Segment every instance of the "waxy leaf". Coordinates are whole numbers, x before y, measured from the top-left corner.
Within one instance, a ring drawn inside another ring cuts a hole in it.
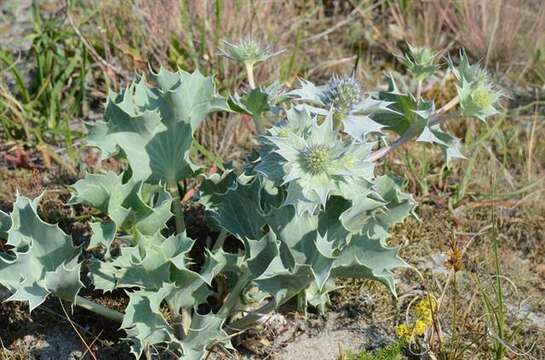
[[[9,229],[11,226],[11,219],[9,215],[0,210],[0,239],[7,239],[7,233]]]
[[[237,95],[231,96],[228,101],[229,106],[233,111],[249,115],[253,117],[255,116],[259,116],[263,113],[271,109],[269,103],[268,94],[260,88],[254,88],[245,93],[241,96]]]
[[[394,111],[380,113],[375,116],[374,120],[401,136],[419,136],[426,126],[430,117],[434,110],[434,106],[432,102],[426,101],[422,101],[418,102],[411,94],[405,94],[400,91],[392,76],[388,77],[389,86],[388,91],[379,92],[379,99],[390,103],[389,108]]]
[[[333,266],[332,275],[336,277],[345,278],[364,278],[377,280],[387,285],[392,294],[396,294],[395,287],[395,282],[391,270],[398,267],[407,267],[406,263],[398,257],[398,249],[383,246],[380,240],[370,239],[366,234],[353,236],[350,243],[336,259]]]
[[[127,157],[135,182],[140,180],[156,184],[160,183],[172,185],[192,175],[197,168],[189,159],[189,151],[191,146],[193,133],[207,115],[213,112],[229,110],[225,99],[217,95],[212,78],[204,76],[196,70],[193,74],[181,71],[175,73],[162,69],[153,78],[160,87],[151,87],[147,85],[144,78],[134,82],[125,90],[119,94],[113,93],[109,95],[103,122],[98,122],[91,128],[88,140],[89,145],[96,146],[102,150],[103,157],[110,157],[118,148]]]
[[[128,293],[129,300],[121,326],[127,333],[128,339],[131,343],[131,352],[138,360],[146,347],[163,343],[169,343],[174,341],[175,337],[170,326],[160,311],[160,306],[167,295],[169,289],[162,289],[158,291],[146,291],[142,290],[130,293]]]
[[[161,187],[157,187],[137,181],[132,178],[123,183],[123,174],[117,175],[110,171],[104,174],[86,174],[85,178],[78,181],[72,186],[73,192],[68,204],[83,204],[97,209],[104,214],[108,215],[119,229],[134,228],[143,234],[152,235],[164,227],[166,222],[173,216],[170,210],[172,198],[168,192],[164,191]],[[91,242],[97,241],[103,234],[97,233],[96,238]],[[108,235],[112,236],[112,229],[108,229]],[[98,231],[103,230],[94,228]]]
[[[57,225],[48,224],[41,220],[37,212],[37,208],[40,197],[32,200],[18,194],[13,210],[10,215],[11,225],[7,233],[7,244],[14,248],[8,253],[0,253],[0,284],[8,288],[13,294],[8,300],[28,301],[30,312],[44,302],[47,296],[51,293],[73,302],[82,285],[79,278],[80,268],[78,261],[80,249],[73,246],[71,237],[63,232]]]
[[[214,195],[213,202],[208,203],[209,213],[212,219],[223,228],[241,239],[247,238],[252,239],[257,239],[261,238],[263,225],[265,225],[264,214],[260,206],[260,202],[262,185],[260,179],[255,178],[248,184],[243,184],[236,180],[230,188],[225,193]]]
[[[201,360],[207,352],[207,349],[210,345],[215,343],[220,344],[228,348],[232,348],[229,338],[226,332],[222,329],[225,319],[212,314],[202,315],[197,312],[192,316],[191,326],[188,334],[181,343],[183,351],[183,359],[194,360]]]

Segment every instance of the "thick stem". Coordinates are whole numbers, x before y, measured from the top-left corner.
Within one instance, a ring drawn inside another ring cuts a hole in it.
[[[442,107],[436,111],[435,111],[430,120],[429,123],[430,127],[438,124],[445,120],[445,118],[441,116],[450,110],[454,107],[459,103],[460,99],[458,96],[456,96],[452,99]]]
[[[115,322],[122,323],[124,314],[115,310],[110,309],[104,306],[87,299],[80,296],[76,296],[74,304],[78,306],[93,312],[97,314],[105,317]],[[71,301],[72,300],[67,298],[63,300]]]
[[[369,157],[368,160],[373,162],[377,161],[382,158],[391,151],[401,146],[410,140],[415,137],[415,132],[413,128],[409,128],[404,134],[397,139],[391,144],[373,152]]]
[[[78,295],[75,300],[69,297],[62,297],[63,300],[70,302],[74,301],[73,304],[80,307],[93,312],[104,317],[116,322],[122,323],[124,315],[123,313],[117,311],[96,303],[83,297]],[[0,285],[0,302],[1,302],[8,298],[11,294],[9,290],[5,288]]]
[[[169,192],[173,198],[172,207],[173,205],[173,210],[175,217],[176,231],[178,234],[184,232],[185,230],[184,212],[182,203],[181,202],[181,196],[177,184],[170,184],[169,187]]]
[[[255,89],[256,85],[255,84],[253,68],[253,64],[249,63],[245,63],[245,68],[247,75],[248,82],[251,89]]]
[[[275,301],[271,300],[256,310],[249,313],[245,316],[239,320],[227,325],[227,333],[235,333],[246,329],[254,324],[262,317],[275,309],[276,305]]]
[[[189,329],[191,324],[191,316],[190,311],[184,308],[181,308],[181,313],[179,309],[171,308],[172,319],[173,321],[173,326],[176,336],[179,340],[183,340],[188,334]]]
[[[418,80],[416,95],[417,102],[419,102],[421,101],[422,87],[422,80]]]
[[[237,282],[227,297],[225,301],[220,309],[217,314],[220,317],[227,318],[233,310],[239,303],[242,292],[248,284],[250,277],[249,271],[247,270],[241,274]]]
[[[248,83],[251,89],[255,89],[256,87],[254,76],[253,66],[255,66],[251,63],[245,63],[245,71],[246,69]],[[262,119],[260,114],[258,114],[253,116],[253,118],[256,129],[257,134],[260,135],[264,133],[264,128]]]
[[[169,191],[173,198],[173,203],[172,203],[174,215],[175,215],[176,233],[179,234],[185,232],[186,228],[185,229],[184,212],[183,205],[181,201],[181,196],[178,184],[174,183],[169,185]],[[186,336],[189,328],[188,320],[186,319],[187,315],[187,310],[183,308],[180,314],[179,309],[171,308],[172,315],[174,324],[174,329],[177,337],[180,341]],[[189,321],[190,323],[190,316]]]
[[[152,353],[151,355],[151,350],[150,346],[147,346],[144,352],[146,360],[153,360]]]
[[[264,132],[264,127],[262,119],[260,114],[252,116],[255,124],[257,135],[262,135]]]
[[[183,325],[183,321],[181,316],[179,310],[175,308],[171,308],[171,312],[172,316],[173,326],[176,336],[179,340],[183,340],[187,334],[186,333]]]
[[[0,302],[2,302],[10,296],[10,293],[8,289],[0,285]]]
[[[181,319],[182,325],[184,329],[184,334],[187,336],[189,334],[189,330],[190,328],[192,319],[190,310],[186,309],[187,308],[182,308],[181,311]]]
[[[223,248],[223,245],[228,234],[226,230],[222,229],[216,240],[212,249],[213,252],[219,250]]]

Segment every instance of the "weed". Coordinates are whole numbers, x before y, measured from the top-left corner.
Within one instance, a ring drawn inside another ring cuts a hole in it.
[[[361,352],[355,353],[349,353],[338,359],[340,360],[403,360],[407,358],[403,354],[403,350],[405,347],[405,343],[402,341],[396,341],[383,348],[370,351],[365,350]]]

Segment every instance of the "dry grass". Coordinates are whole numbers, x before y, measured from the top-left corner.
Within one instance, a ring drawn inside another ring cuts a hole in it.
[[[465,0],[446,8],[444,15],[450,28],[459,41],[466,48],[476,57],[482,60],[485,65],[508,72],[513,72],[518,75],[533,59],[537,52],[544,45],[545,37],[545,9],[538,5],[540,1],[530,0],[524,0],[515,2],[503,0],[481,0],[473,1]]]

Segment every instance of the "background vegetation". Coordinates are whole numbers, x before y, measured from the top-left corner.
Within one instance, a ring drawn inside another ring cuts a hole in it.
[[[398,227],[392,241],[403,246],[404,257],[414,268],[400,273],[399,299],[393,300],[384,288],[353,282],[340,284],[331,308],[342,316],[336,327],[352,328],[364,324],[378,326],[385,335],[378,342],[361,346],[371,349],[394,343],[381,351],[356,353],[340,348],[340,358],[368,359],[425,358],[451,359],[488,358],[545,358],[545,246],[545,125],[543,112],[545,76],[545,9],[539,0],[321,0],[225,0],[39,1],[0,1],[0,208],[7,209],[17,190],[32,197],[47,189],[41,210],[44,217],[85,238],[89,230],[72,224],[86,215],[72,213],[63,204],[69,195],[65,187],[90,168],[118,166],[114,163],[99,164],[96,153],[82,148],[79,141],[86,130],[84,124],[100,117],[108,88],[119,90],[138,73],[145,73],[161,64],[215,75],[220,93],[238,91],[246,85],[242,69],[218,55],[224,39],[232,42],[251,35],[281,53],[256,70],[256,79],[263,84],[279,77],[286,87],[294,86],[299,77],[323,83],[333,74],[355,73],[366,89],[383,84],[384,71],[404,71],[395,54],[401,54],[409,43],[429,47],[441,54],[456,54],[463,47],[472,58],[487,67],[506,96],[501,114],[487,124],[455,119],[446,124],[463,140],[466,159],[445,167],[438,150],[412,143],[384,161],[387,168],[409,178],[408,186],[420,205],[415,218]],[[36,355],[36,343],[25,344],[27,334],[40,338],[52,323],[65,328],[67,316],[56,302],[32,315],[35,321],[28,326],[26,311],[15,304],[0,304],[0,358],[23,359]],[[200,160],[213,166],[216,161],[237,161],[252,144],[254,130],[244,116],[221,114],[209,120],[200,128],[197,141],[210,151]],[[415,301],[429,292],[439,301],[432,320],[441,337],[413,339],[412,344],[397,345],[395,326],[412,322]],[[116,333],[98,319],[90,323],[88,314],[76,311],[74,326],[99,357],[116,351]],[[284,345],[274,341],[277,335],[255,331],[241,340],[242,346],[259,358],[279,352]],[[425,97],[448,100],[456,92],[452,81],[434,82],[423,92]],[[123,296],[118,294],[102,301],[123,302]],[[198,235],[197,225],[191,231]]]

